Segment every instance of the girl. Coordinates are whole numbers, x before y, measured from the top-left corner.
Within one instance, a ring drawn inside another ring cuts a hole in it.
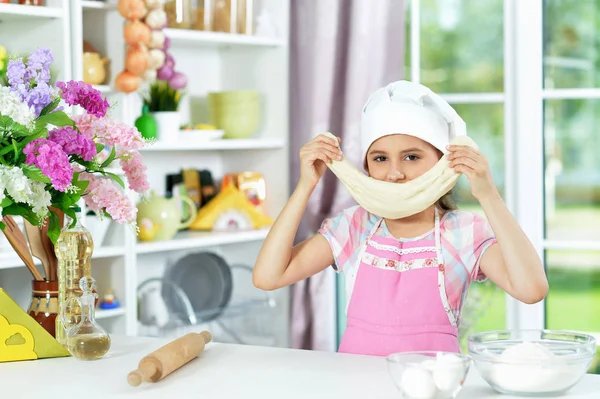
[[[369,176],[380,180],[401,183],[417,178],[435,165],[443,154],[448,154],[450,167],[468,177],[472,193],[484,210],[487,220],[471,212],[456,210],[446,195],[431,207],[417,214],[397,220],[383,219],[356,205],[323,222],[318,234],[295,246],[293,242],[302,216],[310,196],[330,162],[343,159],[339,143],[320,134],[300,150],[301,176],[294,192],[272,227],[259,253],[253,275],[254,286],[266,290],[273,290],[290,285],[324,270],[330,265],[346,273],[347,327],[339,348],[339,352],[385,356],[395,352],[428,350],[459,352],[457,336],[462,307],[471,281],[489,279],[517,300],[531,304],[541,300],[547,295],[548,285],[541,261],[534,248],[505,205],[494,184],[485,156],[470,147],[448,145],[454,136],[467,133],[463,121],[445,101],[425,87],[402,80],[376,91],[369,99],[363,110],[361,126],[362,161]]]

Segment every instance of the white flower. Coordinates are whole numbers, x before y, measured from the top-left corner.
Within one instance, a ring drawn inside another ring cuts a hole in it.
[[[35,113],[33,107],[29,107],[26,103],[22,102],[18,94],[11,91],[9,87],[0,86],[0,115],[8,116],[13,120],[18,123],[25,126],[30,130],[34,128]]]
[[[49,192],[45,190],[45,184],[27,178],[19,167],[8,167],[0,165],[0,202],[4,197],[5,189],[11,199],[17,203],[25,203],[32,207],[33,210],[40,220],[46,217],[48,212],[48,208],[51,204],[51,196]]]

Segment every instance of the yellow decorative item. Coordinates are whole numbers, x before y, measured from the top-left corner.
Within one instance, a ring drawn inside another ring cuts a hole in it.
[[[0,289],[0,362],[5,362],[69,356],[68,351],[63,347],[42,327],[30,316],[15,303],[1,287]]]
[[[261,213],[247,198],[245,194],[232,185],[229,185],[222,189],[220,193],[207,204],[200,209],[194,221],[188,228],[198,230],[212,230],[215,226],[221,216],[230,214],[234,212],[239,216],[246,216],[254,229],[258,229],[272,225],[273,221],[270,217]]]

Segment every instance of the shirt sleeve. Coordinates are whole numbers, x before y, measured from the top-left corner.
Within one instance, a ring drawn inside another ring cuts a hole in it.
[[[445,242],[449,245],[446,249],[449,254],[449,259],[461,263],[465,268],[470,280],[483,281],[487,278],[483,272],[479,268],[481,258],[485,252],[492,244],[496,242],[495,236],[487,220],[481,216],[473,212],[463,211],[453,211],[447,217],[445,223]]]
[[[361,233],[364,229],[365,221],[367,218],[367,212],[361,207],[355,206],[347,209],[332,217],[324,220],[318,232],[326,238],[332,251],[335,262],[334,268],[338,272],[344,271],[360,243]]]
[[[497,242],[495,235],[488,221],[480,215],[473,213],[472,234],[472,242],[467,244],[472,245],[472,251],[469,252],[470,255],[468,259],[468,267],[471,267],[471,279],[482,282],[488,278],[480,269],[480,262],[483,255],[488,248],[493,244]]]

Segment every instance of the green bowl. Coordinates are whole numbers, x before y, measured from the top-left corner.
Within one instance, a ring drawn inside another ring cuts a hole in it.
[[[209,93],[208,98],[209,112],[211,123],[219,129],[224,130],[224,138],[248,138],[255,134],[260,124],[261,106],[260,99],[255,92],[243,92]]]

